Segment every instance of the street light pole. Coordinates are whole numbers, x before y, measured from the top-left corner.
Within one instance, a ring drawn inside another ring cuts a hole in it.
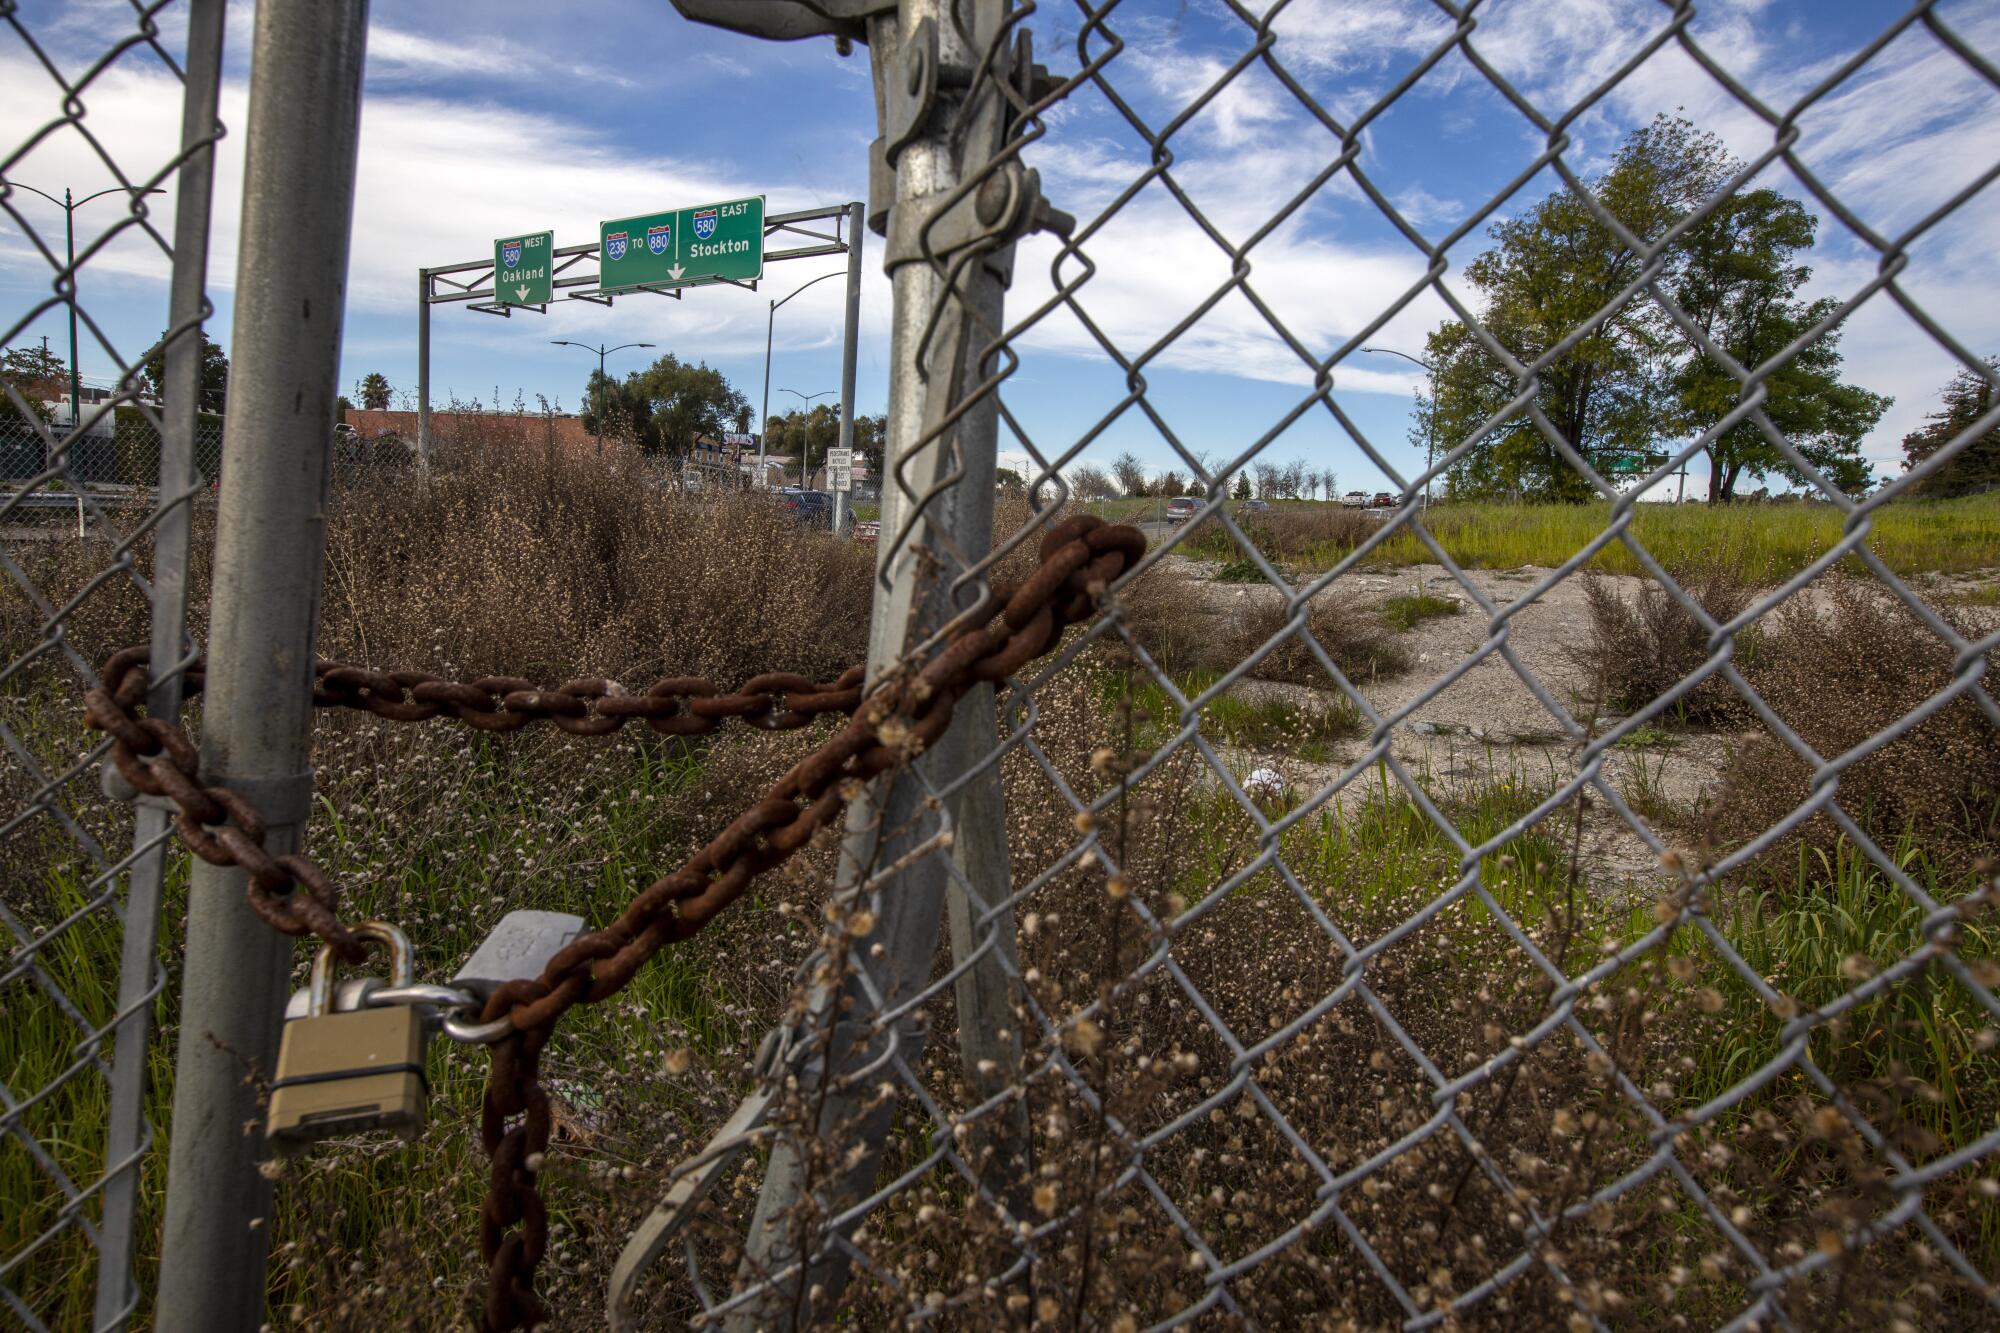
[[[756,483],[761,489],[766,477],[766,445],[768,437],[768,409],[775,310],[810,287],[829,278],[842,275],[845,270],[826,273],[809,280],[783,298],[769,302],[767,317],[767,347],[758,435],[759,444]]]
[[[1420,506],[1421,510],[1427,511],[1431,490],[1430,470],[1434,464],[1436,403],[1434,398],[1425,419],[1426,433],[1426,474],[1425,489]],[[1436,372],[1430,363],[1407,353],[1385,348],[1365,347],[1363,352],[1394,355],[1417,364],[1434,377]]]
[[[82,199],[73,199],[71,189],[65,188],[62,199],[58,200],[52,195],[19,181],[0,181],[4,185],[28,190],[63,208],[65,212],[66,234],[66,265],[71,291],[67,302],[70,350],[69,399],[71,413],[70,428],[73,433],[79,424],[78,325],[77,304],[78,284],[75,263],[73,215],[76,209],[99,197],[123,193],[135,199],[143,195],[167,193],[164,189],[128,190],[124,187],[114,187],[99,191]]]
[[[606,358],[609,353],[634,348],[653,348],[655,344],[640,342],[610,347],[575,342],[568,340],[552,340],[552,345],[577,347],[597,354],[599,358],[599,375],[596,383],[598,402],[596,414],[597,420],[594,433],[600,459],[603,452],[603,419],[605,414]]]
[[[809,437],[802,432],[801,437],[801,466],[800,489],[809,489],[809,462],[810,446]],[[836,390],[821,391],[808,395],[796,390],[781,388],[781,392],[790,393],[800,398],[804,404],[809,404],[817,398],[834,394]]]

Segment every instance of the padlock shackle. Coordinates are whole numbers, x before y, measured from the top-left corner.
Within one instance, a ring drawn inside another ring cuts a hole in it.
[[[414,953],[408,937],[395,925],[386,921],[372,920],[353,925],[351,933],[358,938],[381,945],[387,952],[391,987],[409,987],[414,979]],[[329,1012],[332,1003],[334,954],[330,945],[322,945],[314,957],[308,984],[308,1016],[318,1016]]]

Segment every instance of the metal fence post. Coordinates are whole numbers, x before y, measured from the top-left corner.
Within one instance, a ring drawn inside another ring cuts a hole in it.
[[[267,816],[273,853],[297,848],[310,799],[311,678],[324,552],[324,516],[352,206],[367,6],[365,0],[267,0],[258,7],[253,42],[230,412],[226,428],[227,472],[219,503],[202,762],[210,780],[244,792]],[[258,1170],[257,1095],[249,1074],[268,1075],[275,1055],[290,970],[292,947],[247,909],[244,873],[197,864],[192,878],[158,1314],[162,1330],[252,1330],[262,1322],[265,1274],[270,1186]]]
[[[182,704],[182,667],[193,654],[186,627],[192,498],[204,484],[195,459],[204,321],[211,312],[206,289],[214,153],[227,0],[192,0],[189,11],[182,139],[185,160],[179,169],[159,475],[153,563],[151,661],[155,667],[146,705],[150,717],[177,718]],[[164,982],[155,955],[170,814],[163,804],[146,801],[135,814],[135,846],[145,847],[128,875],[106,1153],[102,1237],[93,1323],[98,1330],[121,1328],[139,1301],[132,1274],[133,1231],[139,1172],[151,1136],[145,1112],[151,1007]]]
[[[910,769],[852,803],[837,896],[850,901],[871,873],[892,865],[869,894],[875,925],[852,953],[852,972],[842,994],[815,997],[826,1031],[823,1078],[831,1084],[813,1123],[775,1142],[746,1245],[743,1277],[773,1280],[762,1297],[735,1308],[726,1326],[734,1333],[757,1328],[809,1326],[837,1304],[847,1268],[840,1252],[817,1238],[800,1254],[792,1221],[800,1207],[828,1216],[866,1194],[877,1170],[896,1104],[844,1083],[845,1074],[889,1057],[912,1061],[924,1042],[922,1019],[907,1013],[884,1031],[874,1030],[874,1015],[906,1002],[923,987],[937,952],[951,869],[946,854],[916,850],[945,831],[959,842],[967,788],[952,784],[995,748],[991,691],[968,694],[944,735]],[[869,652],[870,680],[876,679],[954,614],[955,553],[968,561],[983,558],[991,542],[996,406],[990,396],[953,423],[948,416],[982,377],[980,327],[997,328],[1004,294],[1001,276],[985,262],[973,262],[948,283],[941,265],[918,258],[915,239],[963,181],[997,150],[1004,112],[991,87],[968,116],[972,130],[954,135],[945,108],[900,147],[886,261],[894,293],[890,398],[882,496],[882,532]],[[904,41],[937,38],[939,62],[964,68],[977,59],[937,0],[905,0],[898,12],[869,19],[869,44],[878,88],[902,78],[899,54]],[[994,35],[1006,8],[1004,0],[977,0],[969,19],[975,41]],[[856,1145],[852,1154],[801,1151],[804,1138],[826,1147],[835,1135]],[[992,837],[973,838],[973,864],[990,859]],[[971,802],[983,818],[998,815],[997,801]]]

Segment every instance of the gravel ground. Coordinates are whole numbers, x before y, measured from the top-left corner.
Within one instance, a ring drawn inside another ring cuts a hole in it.
[[[1356,684],[1378,715],[1397,718],[1390,750],[1414,774],[1447,784],[1479,785],[1496,776],[1517,775],[1531,781],[1564,782],[1577,771],[1581,748],[1499,652],[1491,652],[1446,687],[1431,695],[1448,672],[1489,643],[1490,621],[1456,580],[1437,565],[1349,573],[1322,594],[1374,610],[1392,596],[1423,590],[1459,601],[1462,613],[1425,620],[1402,636],[1416,665],[1399,676]],[[1663,843],[1685,842],[1738,737],[1727,734],[1650,732],[1605,754],[1602,772],[1629,805],[1674,812],[1673,828],[1655,826]],[[1579,722],[1591,719],[1590,685],[1571,657],[1592,633],[1582,576],[1570,576],[1507,619],[1508,644],[1523,668]],[[1657,892],[1667,881],[1654,853],[1623,819],[1598,801],[1585,819],[1583,855],[1594,887],[1609,896]],[[1277,600],[1275,588],[1213,581],[1215,566],[1169,555],[1154,575],[1184,582],[1190,608],[1223,623],[1256,600]],[[1364,738],[1340,743],[1329,763],[1311,763],[1292,755],[1244,750],[1226,752],[1240,776],[1256,768],[1274,768],[1300,796],[1317,791],[1370,751]],[[2000,572],[1917,581],[1926,596],[1953,600],[1973,624],[1989,629],[2000,608],[1964,603],[1991,590]],[[1523,599],[1549,571],[1526,567],[1510,571],[1469,570],[1468,582],[1502,612]],[[1247,680],[1232,688],[1250,696],[1284,698],[1303,708],[1323,706],[1333,693],[1296,685]],[[1354,781],[1334,798],[1342,806],[1364,799],[1365,782]],[[1611,576],[1611,584],[1631,597],[1642,580]],[[1605,715],[1595,718],[1599,733],[1621,719]]]

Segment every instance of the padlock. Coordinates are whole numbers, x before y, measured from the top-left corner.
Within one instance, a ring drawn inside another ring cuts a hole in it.
[[[484,941],[452,978],[450,984],[473,994],[482,1002],[505,982],[538,978],[552,957],[576,938],[584,926],[583,918],[569,913],[522,909],[507,912]]]
[[[285,1024],[267,1115],[267,1136],[275,1150],[288,1156],[321,1139],[388,1128],[412,1139],[422,1132],[428,1088],[424,1064],[426,1041],[422,1013],[406,1004],[334,1012],[333,956],[331,946],[321,946],[311,970],[306,1017]],[[390,986],[408,986],[414,977],[411,944],[398,928],[386,922],[366,922],[354,928],[354,935],[381,944],[389,955]]]
[[[584,918],[572,914],[528,909],[509,911],[453,977],[449,985],[469,995],[481,1006],[501,985],[511,981],[538,978],[550,960],[584,930]],[[507,1016],[481,1024],[476,1012],[446,1017],[442,1028],[454,1040],[475,1044],[491,1044],[514,1031]]]
[[[356,976],[341,979],[334,987],[329,1012],[338,1013],[350,1012],[368,1007],[371,995],[385,987],[387,983],[383,978],[374,976]],[[285,1016],[287,1023],[306,1017],[310,1010],[310,987],[301,987],[292,993],[286,1005]]]

